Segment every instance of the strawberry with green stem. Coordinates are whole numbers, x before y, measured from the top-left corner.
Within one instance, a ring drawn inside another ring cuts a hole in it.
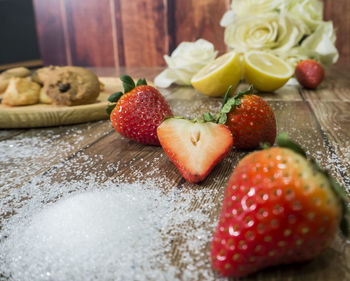
[[[235,97],[228,98],[231,88],[230,86],[225,96],[222,107],[219,113],[213,116],[209,113],[203,115],[204,119],[208,121],[214,121],[221,124],[225,124],[231,131],[233,136],[236,148],[241,149],[251,149],[258,148],[260,144],[265,143],[272,145],[274,144],[276,136],[276,120],[272,109],[260,96],[255,95],[255,91],[251,85],[246,91],[240,91]]]
[[[344,235],[348,236],[347,214],[348,216],[347,197],[343,188],[324,170],[319,167],[314,160],[307,158],[305,153],[300,146],[289,140],[285,135],[280,135],[277,140],[278,146],[249,154],[241,160],[235,169],[228,183],[226,190],[219,222],[212,243],[211,256],[213,267],[225,276],[234,276],[238,277],[247,275],[269,266],[305,261],[315,257],[330,245],[339,227]]]
[[[167,102],[160,92],[155,88],[148,85],[145,79],[139,79],[135,85],[134,80],[129,76],[125,75],[120,77],[123,83],[124,93],[118,92],[111,95],[108,100],[111,104],[107,107],[107,112],[110,116],[110,119],[115,130],[122,135],[139,143],[153,145],[159,145],[159,141],[157,135],[157,128],[166,116],[172,116],[171,110]]]

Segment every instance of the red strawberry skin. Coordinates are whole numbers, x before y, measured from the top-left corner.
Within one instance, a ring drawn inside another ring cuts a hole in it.
[[[166,100],[158,90],[151,86],[146,85],[142,85],[135,88],[131,91],[125,94],[119,99],[117,104],[110,115],[110,119],[115,130],[124,136],[142,144],[156,145],[160,145],[157,135],[157,128],[166,116],[172,116],[171,110]]]
[[[325,74],[323,67],[317,62],[314,60],[305,60],[300,62],[297,66],[295,71],[295,75],[299,83],[306,88],[311,89],[316,89],[319,84],[323,81]]]
[[[234,139],[236,148],[246,150],[257,148],[262,143],[268,143],[273,146],[276,136],[276,120],[272,108],[262,98],[256,95],[244,95],[241,99],[241,105],[234,107],[227,115],[227,119],[226,124],[231,131]]]
[[[242,159],[234,171],[230,179],[226,190],[220,218],[212,243],[211,257],[213,268],[225,276],[241,277],[255,272],[265,267],[307,260],[317,255],[331,243],[337,231],[341,217],[341,206],[335,194],[331,189],[329,183],[323,174],[316,172],[303,157],[288,149],[279,147],[252,153]]]

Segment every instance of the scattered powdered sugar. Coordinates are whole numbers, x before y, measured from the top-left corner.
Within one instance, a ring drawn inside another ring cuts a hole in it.
[[[106,181],[102,184],[94,184],[91,178],[86,182],[70,182],[62,186],[53,184],[51,188],[57,192],[47,194],[34,191],[33,197],[8,220],[4,226],[0,247],[0,273],[11,280],[197,280],[204,277],[209,280],[215,278],[210,265],[208,246],[216,222],[210,220],[210,213],[214,206],[210,199],[217,191],[208,189],[198,190],[190,190],[180,189],[166,190],[159,188],[160,183],[149,181],[129,184],[119,183],[117,179]],[[175,262],[172,252],[174,245],[178,253],[178,258]],[[56,195],[63,197],[55,202],[49,202]],[[199,201],[203,203],[197,208],[191,207]],[[177,268],[180,263],[182,272]],[[77,190],[71,193],[67,190]]]
[[[165,276],[169,278],[174,278],[174,270],[167,271],[151,270],[157,268],[165,258],[164,253],[170,246],[162,239],[160,230],[166,225],[171,207],[168,202],[169,198],[161,194],[160,190],[137,184],[128,184],[119,186],[108,191],[94,191],[78,193],[61,200],[44,208],[30,218],[16,225],[9,237],[1,246],[2,270],[14,280],[136,280],[147,279],[158,280]]]
[[[222,199],[224,184],[218,189],[198,186],[194,190],[186,183],[175,186],[173,181],[169,181],[166,174],[160,175],[162,168],[157,164],[162,155],[151,160],[132,159],[127,163],[106,163],[103,155],[88,155],[78,149],[82,146],[76,146],[74,138],[78,139],[89,131],[88,127],[83,129],[66,127],[72,138],[65,138],[64,130],[49,130],[45,133],[50,137],[41,136],[39,131],[26,133],[0,142],[4,152],[0,157],[1,172],[0,201],[0,280],[151,280],[219,280],[211,268],[210,257],[210,243],[217,222],[213,213],[218,215],[220,206],[214,198]],[[124,179],[122,171],[127,168],[132,172]],[[74,152],[74,157],[67,159],[67,152]],[[150,167],[143,172],[141,167]],[[54,152],[52,146],[58,147]],[[51,156],[47,151],[53,151]]]

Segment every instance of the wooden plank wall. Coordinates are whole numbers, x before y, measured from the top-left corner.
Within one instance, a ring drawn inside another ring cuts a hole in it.
[[[216,49],[222,53],[226,51],[226,47],[224,43],[224,28],[220,27],[219,22],[225,11],[229,9],[231,0],[90,0],[33,0],[41,55],[45,64],[92,66],[158,66],[164,65],[163,55],[171,53],[178,44],[183,41],[193,41],[199,38],[204,38],[214,43]],[[334,6],[334,0],[325,0],[325,18],[334,21],[338,34],[337,46],[342,56],[338,63],[350,65],[350,12],[350,0],[337,0]]]

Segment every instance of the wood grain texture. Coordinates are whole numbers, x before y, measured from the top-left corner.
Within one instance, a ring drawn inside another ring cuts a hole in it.
[[[181,41],[194,41],[199,38],[204,38],[212,42],[219,53],[224,53],[227,49],[224,43],[224,29],[219,24],[223,15],[229,8],[231,0],[205,0],[201,1],[187,0],[105,0],[98,1],[90,0],[85,1],[73,0],[33,0],[35,9],[40,48],[44,64],[71,64],[85,66],[160,66],[164,65],[163,55],[171,53]],[[350,39],[348,35],[350,31],[350,15],[346,12],[350,10],[350,2],[346,0],[338,0],[336,6],[333,0],[323,0],[325,5],[325,20],[333,20],[337,35],[337,44],[340,54],[339,64],[345,65],[350,64]]]
[[[118,65],[118,61],[115,61],[116,46],[114,46],[112,20],[109,0],[102,0],[98,1],[90,0],[81,1],[75,0],[65,0],[65,5],[69,40],[71,48],[72,62],[73,65],[86,66],[113,66]]]
[[[343,180],[344,184],[350,187],[350,116],[349,112],[350,108],[350,102],[321,102],[318,100],[310,100],[309,103],[319,123],[324,136],[322,137],[328,142],[327,144],[332,151],[334,165],[338,166],[340,171],[343,175]],[[350,189],[348,191],[350,195]]]
[[[210,219],[202,227],[214,233],[211,222],[216,220],[219,215],[221,206],[221,198],[225,190],[228,178],[239,161],[247,152],[232,150],[228,157],[215,168],[205,181],[199,184],[192,184],[186,183],[179,172],[160,147],[146,146],[136,143],[117,134],[110,125],[109,121],[101,121],[97,123],[77,125],[77,130],[72,126],[61,127],[49,130],[45,129],[37,129],[26,131],[19,135],[8,133],[9,139],[14,140],[33,136],[45,142],[52,137],[52,130],[59,136],[54,142],[64,155],[63,159],[55,159],[48,165],[50,155],[43,159],[35,159],[35,164],[39,165],[39,173],[50,169],[60,171],[53,174],[53,180],[62,183],[81,179],[90,173],[106,172],[107,178],[99,178],[100,181],[116,178],[120,178],[127,182],[133,182],[139,179],[148,179],[167,178],[159,187],[177,192],[186,192],[205,189],[212,195],[208,199],[213,206],[208,211]],[[306,149],[308,154],[314,156],[322,166],[330,166],[331,173],[340,181],[345,181],[347,175],[339,171],[339,163],[334,163],[329,157],[338,157],[343,166],[349,165],[350,102],[341,101],[342,95],[336,96],[339,100],[333,101],[314,99],[311,95],[307,101],[303,99],[304,93],[298,98],[299,90],[295,88],[283,88],[277,95],[265,94],[276,115],[278,132],[286,132]],[[284,280],[297,281],[346,281],[350,279],[350,244],[338,235],[332,245],[328,248],[318,257],[309,262],[301,264],[287,265],[269,268],[245,278],[228,280],[261,281],[280,281]],[[221,100],[204,96],[189,87],[171,87],[164,92],[167,100],[176,114],[193,117],[209,110],[216,110],[220,108]],[[171,245],[171,260],[173,265],[180,269],[180,280],[183,269],[192,264],[187,264],[180,257],[184,254],[183,239],[181,229]],[[200,259],[207,261],[198,272],[211,271],[209,260],[210,238],[206,242],[206,247],[201,253]],[[110,69],[95,69],[95,73],[114,73],[118,75],[125,73],[137,73],[137,69]],[[79,169],[72,169],[67,173],[63,171],[65,167],[82,167],[87,160],[95,157],[97,159],[93,166],[83,170]],[[153,77],[159,68],[147,70],[145,67],[140,74],[144,77]],[[198,200],[189,207],[194,210],[198,209],[204,201]],[[64,149],[62,143],[68,142],[75,144]],[[339,84],[335,79],[333,83],[335,92]],[[107,169],[111,165],[118,166],[118,169]],[[30,170],[26,180],[33,176]],[[9,165],[8,172],[16,167]],[[77,157],[83,153],[86,157]],[[343,91],[350,91],[350,86]],[[216,280],[215,276],[208,280]],[[340,149],[332,150],[335,146]],[[324,138],[325,133],[329,141]],[[59,169],[57,163],[63,168]]]
[[[350,65],[350,38],[348,35],[350,32],[350,1],[346,0],[335,1],[331,0],[323,0],[324,4],[325,19],[333,21],[336,31],[337,36],[337,40],[336,45],[339,51],[340,55],[338,62],[338,64],[345,65]]]
[[[33,4],[35,12],[36,24],[41,57],[45,64],[60,65],[67,65],[68,63],[66,49],[66,42],[64,34],[62,16],[62,12],[60,2],[60,0],[33,0]]]
[[[190,0],[177,0],[175,4],[175,38],[176,46],[183,41],[194,41],[200,38],[206,39],[214,44],[215,48],[221,53],[225,53],[227,50],[224,40],[224,28],[220,26],[220,21],[223,15],[229,8],[230,0],[224,0],[219,1],[215,0],[204,0],[200,1]]]
[[[166,8],[163,0],[119,0],[122,23],[116,23],[122,25],[125,61],[125,65],[130,66],[151,66],[162,65],[164,64],[163,55],[168,53],[167,27],[166,14]]]
[[[313,90],[308,90],[300,87],[301,94],[304,99],[308,100],[331,101],[350,101],[350,67],[348,66],[339,66],[337,65],[332,67],[326,71],[325,80],[318,86],[317,91]]]

